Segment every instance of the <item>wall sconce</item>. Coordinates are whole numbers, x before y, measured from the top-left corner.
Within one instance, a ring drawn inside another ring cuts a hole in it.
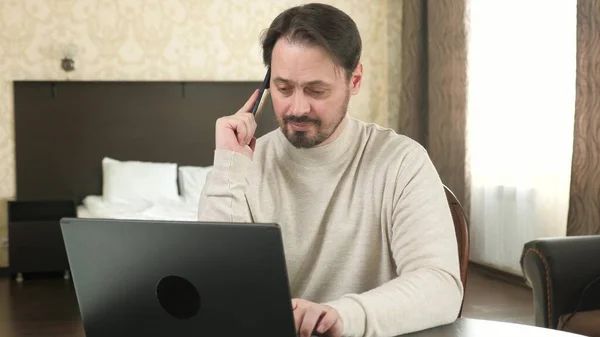
[[[63,48],[63,52],[64,56],[61,61],[61,68],[66,72],[70,72],[75,70],[75,64],[74,57],[77,52],[77,47],[73,44],[68,44]]]
[[[73,59],[65,57],[61,61],[61,66],[64,71],[67,72],[73,71],[75,68],[75,63]]]

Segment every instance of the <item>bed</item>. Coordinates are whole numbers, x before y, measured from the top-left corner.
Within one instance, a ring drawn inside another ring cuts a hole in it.
[[[260,87],[261,82],[228,81],[14,81],[13,85],[14,97],[14,116],[16,197],[8,202],[9,270],[20,281],[29,273],[60,271],[69,278],[69,265],[59,224],[59,219],[67,217],[119,219],[196,221],[199,202],[199,196],[207,175],[211,169],[214,151],[214,129],[217,118],[234,113],[244,104],[255,89]],[[264,106],[256,133],[258,137],[278,127],[270,103]]]
[[[196,221],[200,191],[212,164],[214,145],[214,125],[217,118],[234,113],[242,106],[260,82],[228,81],[167,82],[158,81],[15,81],[14,86],[15,123],[16,201],[70,200],[75,204],[77,217],[99,218],[182,220]],[[265,109],[258,122],[257,137],[278,127],[270,104],[265,104]]]

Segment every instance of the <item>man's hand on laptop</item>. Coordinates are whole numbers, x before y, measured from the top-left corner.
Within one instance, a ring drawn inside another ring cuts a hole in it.
[[[258,90],[255,90],[243,107],[234,114],[229,116],[222,117],[217,120],[215,133],[216,149],[220,149],[238,152],[252,159],[256,140],[254,134],[257,126],[254,116],[251,112],[252,107],[258,96]]]
[[[324,336],[333,337],[341,337],[343,332],[343,324],[337,311],[333,308],[329,306],[308,301],[301,299],[293,299],[292,304],[296,328],[299,337],[310,337],[312,334],[317,333]]]

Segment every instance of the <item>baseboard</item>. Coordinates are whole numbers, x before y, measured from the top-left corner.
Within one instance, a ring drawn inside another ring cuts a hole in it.
[[[504,271],[493,268],[485,265],[470,261],[469,263],[469,267],[486,276],[519,286],[527,289],[531,289],[531,288],[523,277]]]

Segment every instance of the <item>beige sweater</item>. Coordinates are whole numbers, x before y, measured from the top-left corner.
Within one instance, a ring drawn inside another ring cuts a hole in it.
[[[463,293],[460,277],[456,238],[450,212],[440,179],[426,152],[419,144],[390,130],[349,118],[346,128],[338,139],[325,146],[308,150],[294,148],[278,129],[258,139],[253,160],[234,152],[215,150],[214,167],[205,184],[199,206],[199,221],[263,222],[280,224],[282,230],[292,296],[330,305],[338,310],[344,325],[344,336],[362,336],[389,337],[452,322],[457,318]]]

